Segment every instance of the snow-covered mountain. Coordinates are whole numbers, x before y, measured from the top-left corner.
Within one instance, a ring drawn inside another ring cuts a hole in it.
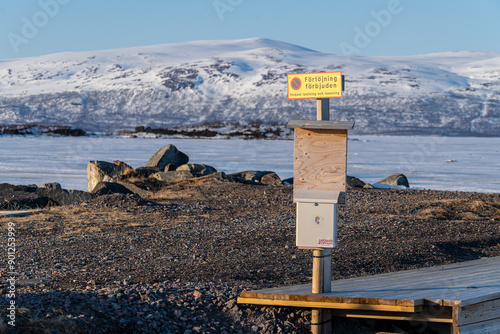
[[[246,123],[256,121],[269,124],[284,124],[293,119],[315,119],[315,100],[288,100],[286,93],[286,73],[342,71],[346,79],[344,97],[331,100],[332,120],[356,120],[355,132],[368,134],[427,134],[500,136],[500,53],[455,52],[403,57],[363,57],[326,54],[266,38],[223,41],[205,41],[90,52],[64,53],[31,58],[0,60],[0,124],[70,125],[92,131],[112,131],[133,128],[140,125],[155,127],[186,126],[208,123]]]

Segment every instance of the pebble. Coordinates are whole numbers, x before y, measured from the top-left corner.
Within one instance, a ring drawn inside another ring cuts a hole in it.
[[[167,281],[150,285],[133,284],[112,289],[103,289],[95,286],[82,290],[64,291],[28,292],[29,288],[21,287],[19,292],[18,301],[27,315],[34,319],[43,317],[45,322],[51,319],[58,319],[51,310],[55,310],[68,321],[68,328],[77,329],[84,333],[95,333],[97,328],[99,333],[114,332],[122,332],[147,333],[151,331],[162,333],[245,333],[258,332],[260,328],[267,327],[271,332],[300,333],[299,329],[304,328],[302,323],[307,323],[308,312],[296,310],[291,317],[279,308],[246,306],[236,304],[235,295],[241,293],[243,286],[236,287],[222,283],[174,283]],[[149,296],[147,300],[137,303],[134,299],[138,290]],[[222,305],[212,310],[208,316],[206,306],[220,303]],[[6,300],[3,296],[0,300],[3,304]],[[199,290],[204,291],[203,295]]]
[[[262,198],[262,187],[229,184],[190,190],[195,198],[166,200],[157,204],[131,196],[103,196],[82,206],[75,206],[30,217],[29,223],[16,223],[22,247],[17,250],[22,263],[19,280],[37,280],[41,283],[18,284],[16,293],[18,304],[30,321],[42,320],[45,325],[66,319],[67,333],[186,333],[305,333],[309,330],[310,310],[240,305],[235,301],[242,291],[310,283],[311,252],[295,249],[295,209],[290,188],[268,187],[266,196]],[[334,279],[443,264],[453,260],[474,259],[478,252],[487,256],[500,256],[500,246],[487,242],[498,233],[498,219],[487,212],[496,212],[491,203],[500,203],[500,195],[428,191],[374,190],[349,190],[348,204],[339,209],[339,246],[333,253]],[[63,233],[79,220],[83,221],[81,229],[96,223],[103,232],[83,232],[69,236]],[[439,203],[454,220],[441,218],[440,211],[424,211],[429,203]],[[484,214],[485,218],[461,224],[456,221],[471,214]],[[7,299],[3,293],[0,297],[0,316],[5,317]],[[480,203],[481,212],[471,207],[469,203]],[[467,250],[460,246],[462,241],[468,243]],[[449,251],[436,245],[448,244]],[[0,290],[6,291],[6,284],[0,284]],[[64,228],[51,229],[53,223]],[[62,268],[54,272],[55,264]]]

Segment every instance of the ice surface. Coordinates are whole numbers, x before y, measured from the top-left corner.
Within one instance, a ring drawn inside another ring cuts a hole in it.
[[[38,184],[53,182],[60,182],[64,188],[71,189],[87,190],[86,169],[88,161],[95,160],[113,161],[121,160],[135,168],[145,165],[151,155],[165,145],[172,144],[190,156],[190,162],[207,164],[227,173],[231,173],[246,170],[269,170],[277,172],[283,180],[293,175],[293,142],[288,140],[224,140],[192,139],[156,139],[93,137],[15,137],[5,136],[0,138],[0,183],[25,184]],[[421,189],[452,190],[486,192],[500,192],[500,138],[380,136],[351,136],[348,145],[348,174],[358,177],[366,182],[375,183],[392,174],[403,173],[408,177],[411,187]]]

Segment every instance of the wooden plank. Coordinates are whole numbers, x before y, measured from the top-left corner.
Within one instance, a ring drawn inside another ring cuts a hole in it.
[[[454,326],[454,333],[465,334],[500,334],[500,318],[473,324],[458,327]]]
[[[398,305],[397,302],[397,300],[391,299],[365,298],[359,298],[359,302],[362,304],[384,305]],[[414,305],[409,305],[412,306]]]
[[[273,288],[268,288],[260,290],[249,291],[244,293],[253,293],[286,294],[294,295],[301,294],[310,294],[312,290],[312,284],[305,284],[303,285],[288,286],[283,287]]]
[[[297,128],[295,131],[294,150],[294,190],[313,190],[336,191],[346,192],[346,186],[347,143],[347,130],[310,130]]]
[[[462,296],[462,298],[460,306],[465,306],[479,303],[492,300],[499,299],[500,297],[500,285],[497,287],[478,289],[478,291],[472,292],[468,294]]]
[[[248,298],[257,298],[257,293],[252,291],[245,291],[241,293],[241,297]]]
[[[289,294],[267,293],[243,292],[239,295],[243,298],[253,299],[254,298],[260,299],[277,300],[307,301],[313,302],[336,303],[364,304],[377,305],[402,306],[413,306],[422,305],[424,302],[416,301],[405,301],[390,299],[355,298],[345,297],[331,296],[325,293],[321,294],[314,294],[310,293],[302,294]]]
[[[487,289],[468,289],[462,286],[457,287],[453,286],[447,287],[443,284],[439,282],[435,285],[427,285],[423,284],[416,287],[409,286],[408,283],[399,287],[388,284],[388,286],[376,287],[365,285],[347,280],[346,284],[339,285],[338,281],[334,281],[332,292],[323,295],[330,296],[343,297],[346,302],[355,302],[362,300],[380,303],[390,300],[398,300],[398,303],[405,305],[408,303],[416,303],[421,304],[426,303],[448,306],[461,306],[461,300],[453,300],[445,299],[450,297],[457,298],[461,296],[475,297],[479,301],[487,300],[495,297],[495,293],[500,294],[497,288]],[[275,289],[271,290],[271,294],[302,294],[309,295],[311,291],[309,287],[299,287]],[[242,296],[249,297],[253,296],[245,292]],[[384,279],[379,281],[384,284]]]
[[[392,274],[377,275],[372,278],[378,278],[378,282],[364,278],[355,282],[351,281],[349,284],[351,288],[359,286],[365,294],[365,297],[381,297],[381,294],[386,294],[390,292],[394,298],[413,299],[423,298],[427,299],[431,302],[439,304],[443,298],[466,296],[475,297],[482,296],[482,299],[487,298],[491,298],[492,295],[489,287],[477,283],[484,283],[479,281],[473,276],[469,277],[467,282],[462,282],[460,273],[447,270],[424,269],[420,269],[415,271],[410,271]],[[488,266],[487,272],[489,277],[500,277],[500,275],[496,275],[492,274],[491,266]],[[474,282],[474,285],[481,289],[469,289],[470,282]],[[339,285],[334,283],[333,290],[339,290]],[[495,278],[493,278],[491,283],[495,283]],[[446,277],[439,277],[444,273]],[[478,272],[478,268],[473,271]]]
[[[300,307],[320,309],[324,308],[333,309],[365,310],[378,311],[401,312],[413,313],[421,310],[421,306],[402,306],[361,304],[332,303],[328,302],[316,302],[301,300],[276,300],[270,299],[248,298],[243,298],[241,297],[237,299],[237,303],[243,304],[266,305],[272,306],[293,307]]]
[[[324,298],[325,302],[334,303],[342,303],[342,297],[335,297],[329,296],[325,296]]]
[[[460,308],[458,312],[458,326],[466,325],[485,321],[500,318],[500,299],[484,302],[477,304],[465,306]]]
[[[393,320],[404,321],[422,321],[440,323],[452,323],[451,314],[445,314],[438,316],[422,312],[418,313],[385,312],[368,311],[348,310],[332,310],[332,315],[339,317],[359,318],[368,319]]]

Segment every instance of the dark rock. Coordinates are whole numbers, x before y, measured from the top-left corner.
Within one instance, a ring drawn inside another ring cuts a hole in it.
[[[347,181],[347,186],[351,188],[360,188],[364,187],[366,183],[361,180],[360,179],[353,176],[348,176],[346,177]]]
[[[273,173],[266,174],[261,177],[260,182],[267,185],[282,185],[283,183],[280,178],[277,174],[273,172]]]
[[[377,184],[384,184],[396,186],[401,186],[410,187],[407,177],[403,174],[397,174],[390,176],[376,183]]]
[[[291,178],[289,178],[282,181],[283,184],[288,185],[293,185],[293,179],[294,181],[293,177]]]
[[[45,132],[65,136],[75,136],[77,137],[86,135],[86,132],[84,130],[76,128],[72,128],[62,127],[61,128],[49,129]]]
[[[242,172],[234,173],[227,176],[234,182],[251,183],[260,183],[263,176],[267,174],[274,173],[271,171],[244,171]]]
[[[375,187],[368,183],[367,183],[362,187],[365,189],[375,189]]]
[[[3,187],[3,190],[0,190],[0,210],[18,210],[33,209],[42,208],[48,205],[50,200],[46,197],[41,196],[33,192],[15,191],[6,189],[6,187]]]
[[[175,170],[178,171],[189,171],[193,176],[198,177],[209,175],[217,172],[217,170],[213,167],[208,165],[200,164],[185,164],[180,166]]]
[[[151,175],[161,171],[159,168],[155,167],[138,167],[140,168],[136,168],[135,171],[138,175],[142,177],[147,178]]]
[[[36,194],[41,195],[39,196],[45,197],[51,200],[53,204],[60,205],[67,205],[85,201],[92,199],[93,195],[89,193],[81,191],[75,190],[71,190],[69,191],[64,189],[54,188],[44,188],[40,187],[36,190]]]
[[[189,179],[195,177],[190,172],[185,170],[181,171],[176,170],[176,171],[163,172],[159,172],[152,175],[151,176],[151,177],[164,182],[172,182],[180,180]]]
[[[51,183],[42,184],[39,188],[54,189],[62,189],[61,185],[59,183],[55,182]]]
[[[163,171],[168,164],[172,164],[176,166],[180,166],[188,163],[189,159],[187,155],[180,151],[173,145],[170,144],[162,148],[151,157],[145,167],[158,167]]]
[[[164,171],[165,172],[171,171],[175,171],[177,168],[178,167],[172,164],[167,164],[169,165],[165,166]]]
[[[4,191],[13,191],[16,186],[14,185],[12,185],[7,183],[3,183],[1,184],[0,185],[0,193]]]
[[[77,190],[68,190],[69,195],[71,196],[72,200],[71,204],[74,203],[78,203],[87,201],[92,199],[95,196],[93,194],[88,192]]]
[[[102,181],[97,184],[92,192],[95,196],[98,196],[110,194],[134,194],[133,192],[126,187],[120,184],[113,182],[102,182]]]
[[[118,181],[119,184],[125,187],[132,192],[137,195],[141,197],[146,197],[151,194],[148,190],[138,185],[128,181]]]
[[[14,186],[13,190],[16,191],[30,192],[34,192],[36,191],[38,187],[35,185],[27,185],[29,186],[21,185],[18,185]]]
[[[214,173],[204,177],[203,178],[216,180],[219,181],[227,181],[228,179],[227,175],[223,172],[218,172]]]

